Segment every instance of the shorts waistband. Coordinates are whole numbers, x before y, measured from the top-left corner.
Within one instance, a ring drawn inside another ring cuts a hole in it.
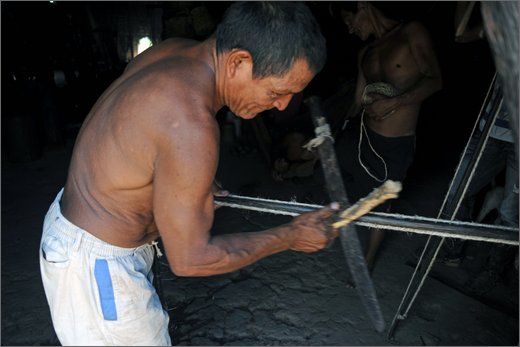
[[[380,134],[371,129],[370,127],[365,124],[365,129],[366,128],[367,132],[371,138],[378,139],[382,141],[401,142],[406,142],[415,141],[416,137],[416,134],[400,136],[392,137],[388,137]]]
[[[154,247],[150,244],[146,244],[132,248],[125,248],[116,246],[108,243],[96,237],[85,230],[75,225],[62,215],[60,208],[60,201],[63,194],[63,187],[50,207],[47,217],[52,224],[51,231],[54,237],[67,242],[72,242],[77,249],[81,248],[84,251],[90,252],[102,257],[121,257],[131,255],[140,250],[147,247]]]

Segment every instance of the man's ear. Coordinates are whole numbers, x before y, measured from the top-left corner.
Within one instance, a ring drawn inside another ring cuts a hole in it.
[[[234,77],[238,73],[246,70],[250,70],[252,75],[252,65],[253,63],[251,54],[248,51],[240,49],[235,49],[229,53],[226,67],[227,73],[229,77]]]

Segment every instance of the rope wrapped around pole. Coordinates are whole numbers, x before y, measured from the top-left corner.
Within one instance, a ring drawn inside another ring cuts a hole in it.
[[[417,216],[376,212],[369,212],[354,221],[357,225],[404,232],[462,239],[513,245],[520,245],[518,228],[448,220]],[[232,194],[226,197],[215,197],[215,204],[228,207],[289,216],[293,216],[323,208],[321,205],[302,203],[236,195]]]

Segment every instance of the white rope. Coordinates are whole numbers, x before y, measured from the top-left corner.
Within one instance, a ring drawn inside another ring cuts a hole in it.
[[[442,237],[433,256],[431,259],[427,269],[425,274],[429,274],[433,266],[438,253],[445,239]],[[402,320],[406,318],[410,309],[418,294],[420,290],[416,290],[412,298],[403,315],[399,317]],[[423,285],[427,277],[428,276],[423,276],[418,287],[420,289]],[[426,249],[426,245],[418,262],[420,264],[424,255]],[[406,291],[408,293],[412,281],[410,281]],[[418,267],[416,266],[413,276],[415,276]],[[427,240],[427,244],[431,241],[431,237]],[[399,307],[399,311],[403,303],[403,300]],[[405,294],[406,297],[406,292]]]
[[[163,254],[160,249],[158,245],[158,242],[157,241],[153,241],[152,240],[151,245],[155,248],[157,257],[159,258],[163,256]]]
[[[228,202],[224,200],[215,201],[215,204],[222,206],[234,208],[251,210],[261,212],[276,214],[282,215],[295,216],[299,215],[299,213],[294,212],[255,206],[245,205]],[[253,197],[229,194],[228,197],[233,198],[238,198],[244,200],[248,200],[254,202],[278,203],[291,206],[307,208],[319,209],[324,207],[320,205],[300,203],[292,201],[285,201],[272,199],[268,199],[257,197],[255,198]]]
[[[287,201],[281,200],[271,199],[256,197],[244,196],[233,194],[229,194],[228,197],[233,198],[237,198],[243,200],[247,200],[255,202],[278,203],[291,206],[299,207],[303,207],[314,208],[319,209],[325,207],[322,205],[313,204],[309,204],[293,201]],[[223,206],[232,205],[227,202],[223,200],[218,200],[220,201],[215,201],[215,203]],[[238,204],[234,204],[238,208],[245,208],[245,206]],[[278,210],[273,210],[278,214],[283,211]],[[297,215],[297,212],[290,215]]]
[[[332,137],[330,128],[329,124],[326,123],[322,125],[315,128],[315,131],[316,137],[312,139],[301,147],[304,148],[310,151],[314,148],[318,147],[319,146],[324,142],[326,138],[329,138],[332,142],[333,143],[334,142],[334,138]]]
[[[387,168],[385,160],[376,152],[372,146],[367,132],[364,123],[364,118],[365,110],[364,108],[361,115],[360,128],[360,134],[358,144],[358,160],[360,164],[369,175],[375,180],[379,182],[383,182],[387,180],[388,176]],[[382,161],[384,168],[385,174],[383,179],[378,178],[370,172],[368,168],[364,165],[361,159],[361,147],[363,136],[363,132],[365,135],[370,148],[375,155]]]
[[[389,225],[359,221],[355,222],[358,225],[375,228],[405,232],[435,236],[447,238],[453,238],[454,236],[452,233],[430,230],[427,231],[410,227],[393,226]],[[519,242],[514,240],[506,240],[498,238],[485,237],[469,235],[457,235],[456,239],[461,239],[478,241],[491,242],[513,245],[519,245]]]
[[[240,204],[236,204],[219,201],[216,204],[227,207],[242,209],[251,210],[261,212],[276,214],[281,215],[296,216],[300,214],[293,212],[274,209],[263,208],[254,206],[245,206]]]

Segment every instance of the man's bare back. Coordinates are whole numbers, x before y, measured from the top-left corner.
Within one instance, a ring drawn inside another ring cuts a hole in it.
[[[185,40],[169,40],[137,57],[127,68],[121,77],[115,81],[98,101],[88,116],[77,140],[75,151],[71,160],[69,175],[61,204],[62,212],[70,221],[106,242],[122,247],[135,247],[159,237],[152,210],[153,204],[154,167],[161,146],[173,146],[195,124],[204,125],[201,136],[207,137],[206,141],[217,142],[218,135],[216,122],[213,116],[216,112],[212,107],[210,97],[213,93],[214,81],[211,67],[212,57],[208,48],[198,42]],[[183,71],[198,71],[196,80]],[[210,159],[208,167],[215,168],[217,158]],[[208,109],[198,110],[191,108],[204,103]],[[201,80],[206,75],[207,81]],[[192,78],[194,83],[187,83]]]

